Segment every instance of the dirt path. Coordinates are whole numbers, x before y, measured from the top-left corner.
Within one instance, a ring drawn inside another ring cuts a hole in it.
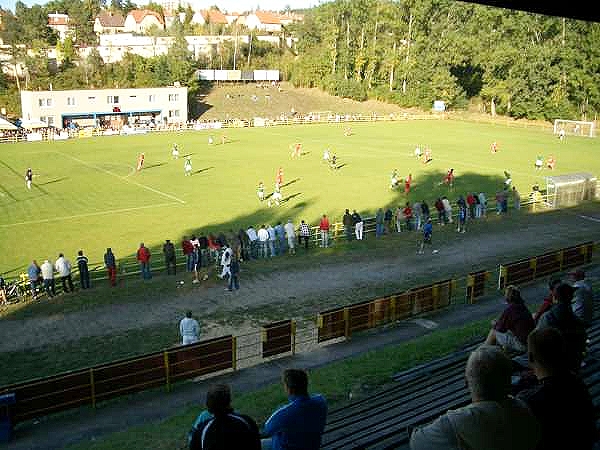
[[[324,270],[320,268],[274,273],[249,280],[242,280],[242,290],[232,293],[224,292],[222,285],[203,291],[202,296],[192,293],[152,302],[151,306],[140,302],[101,307],[88,311],[39,317],[18,321],[0,320],[0,352],[16,351],[75,340],[85,337],[107,335],[160,324],[177,324],[186,309],[191,309],[209,318],[203,337],[221,336],[229,328],[210,323],[210,314],[233,312],[289,302],[294,304],[294,311],[310,315],[341,298],[366,298],[391,279],[396,283],[408,282],[416,278],[426,276],[436,279],[449,274],[465,275],[469,270],[491,269],[502,261],[519,254],[524,256],[600,238],[600,223],[571,212],[553,212],[552,216],[532,215],[528,216],[524,227],[517,232],[513,229],[486,234],[485,233],[457,235],[451,242],[440,246],[440,254],[419,256],[412,254],[327,266]],[[600,219],[600,206],[592,206],[586,212],[587,216]]]

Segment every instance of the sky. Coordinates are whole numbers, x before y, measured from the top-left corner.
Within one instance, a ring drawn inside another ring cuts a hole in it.
[[[188,2],[196,9],[204,9],[216,4],[220,9],[228,11],[243,11],[259,7],[263,10],[283,10],[287,4],[293,9],[308,8],[320,4],[322,0],[183,0]],[[14,6],[17,0],[0,0],[0,6],[4,9],[10,9],[14,11]],[[29,6],[35,4],[44,4],[47,0],[21,0]],[[134,0],[134,3],[143,4],[147,4],[149,0]]]

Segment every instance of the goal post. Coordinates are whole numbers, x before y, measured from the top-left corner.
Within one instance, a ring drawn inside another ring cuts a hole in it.
[[[561,133],[561,130],[564,131],[564,135],[571,136],[576,136],[595,137],[595,122],[591,121],[582,121],[559,119],[555,119],[554,124],[553,130],[553,134],[558,135]]]

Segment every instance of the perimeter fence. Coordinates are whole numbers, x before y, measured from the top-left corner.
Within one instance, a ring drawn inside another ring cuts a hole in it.
[[[212,377],[255,365],[273,359],[313,350],[322,345],[350,339],[354,334],[440,311],[449,307],[475,303],[485,295],[490,294],[511,284],[520,284],[537,280],[594,262],[594,256],[598,254],[598,242],[587,242],[564,248],[528,258],[501,264],[495,269],[472,272],[462,277],[447,279],[369,300],[324,311],[318,313],[315,320],[298,325],[295,320],[288,319],[262,325],[259,330],[238,336],[228,335],[173,348],[2,387],[0,394],[15,394],[16,404],[11,411],[11,421],[15,423],[86,405],[96,408],[99,402],[113,398],[161,386],[170,392],[174,383],[199,377]]]

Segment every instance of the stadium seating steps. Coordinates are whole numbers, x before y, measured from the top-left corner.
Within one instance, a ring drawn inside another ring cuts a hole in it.
[[[470,404],[470,396],[465,382],[464,371],[468,355],[481,341],[446,356],[397,374],[392,377],[394,382],[393,386],[329,413],[321,448],[329,450],[339,449],[372,450],[408,449],[410,433],[413,428],[430,422],[450,409],[455,409]],[[588,329],[588,350],[581,373],[593,399],[598,419],[600,411],[600,296],[596,296],[595,319]]]

